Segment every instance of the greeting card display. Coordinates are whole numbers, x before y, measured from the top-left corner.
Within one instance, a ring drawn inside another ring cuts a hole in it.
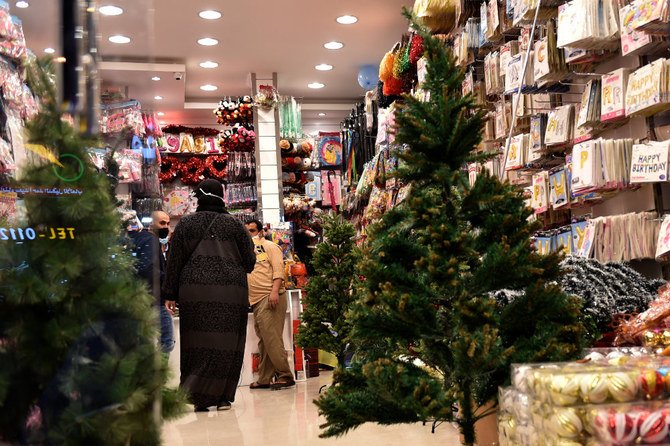
[[[546,148],[545,143],[545,137],[548,115],[543,113],[531,117],[530,123],[529,146],[529,156],[528,161],[531,162],[540,159]]]
[[[600,165],[600,150],[597,150],[596,146],[593,141],[589,141],[574,145],[572,156],[572,178],[571,189],[575,195],[580,195],[595,189],[599,184],[599,180],[597,166]]]
[[[587,84],[583,92],[576,125],[578,127],[590,126],[591,127],[600,123],[601,113],[601,89],[600,80],[596,79],[591,79]]]
[[[569,204],[569,195],[570,197],[566,175],[565,168],[561,168],[550,175],[550,202],[553,209],[559,209]]]
[[[664,0],[634,0],[629,11],[627,16],[623,16],[622,22],[633,28],[633,29],[646,31],[650,33],[667,33],[668,22],[670,18],[669,15],[668,2]]]
[[[664,182],[668,180],[668,154],[669,144],[666,140],[665,142],[650,142],[646,144],[639,144],[633,145],[631,167],[630,179],[632,183],[657,182]]]
[[[560,48],[566,47],[588,49],[613,49],[618,45],[618,34],[619,30],[617,17],[618,7],[613,0],[574,0],[559,6],[558,10],[557,43]]]
[[[497,50],[486,55],[484,59],[484,68],[485,86],[486,94],[489,95],[498,94],[502,92],[504,87],[501,81],[501,75],[500,54]]]
[[[647,116],[654,114],[669,107],[668,100],[670,65],[668,60],[662,58],[642,67],[629,75],[625,98],[626,112],[626,116],[636,115]]]
[[[528,139],[528,134],[519,134],[521,135],[516,135],[511,138],[506,163],[506,170],[511,170],[518,169],[524,166],[525,160],[525,155]]]
[[[545,144],[549,146],[565,144],[572,140],[574,119],[574,106],[570,104],[558,107],[554,109],[549,113],[547,126],[547,130],[545,134]]]
[[[534,174],[532,178],[533,192],[531,203],[531,207],[534,209],[536,214],[545,212],[548,210],[549,202],[549,176],[548,171],[541,171],[541,172]]]
[[[522,53],[510,57],[505,70],[505,94],[516,92],[519,89],[527,85],[533,85],[533,77],[534,69],[532,65],[532,59],[529,59],[525,78],[523,75],[523,70],[524,54]]]
[[[653,39],[651,35],[642,31],[638,31],[634,29],[635,15],[635,8],[631,5],[624,5],[620,10],[619,15],[621,23],[620,29],[621,39],[621,45],[622,55],[634,54],[646,46],[652,43]]]
[[[321,132],[319,135],[318,146],[318,150],[320,165],[324,167],[328,166],[333,167],[341,165],[342,159],[342,147],[339,133],[327,133]]]
[[[627,83],[630,70],[626,68],[620,68],[602,76],[601,111],[601,121],[606,122],[618,120],[625,118],[626,112],[625,100]]]

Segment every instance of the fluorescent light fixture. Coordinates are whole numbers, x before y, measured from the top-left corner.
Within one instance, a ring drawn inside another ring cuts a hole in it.
[[[29,3],[25,1],[17,1],[15,5],[18,8],[24,9],[29,7]]]
[[[354,16],[350,15],[345,15],[337,18],[336,21],[341,24],[345,25],[349,25],[354,24],[358,21],[358,18]]]
[[[166,114],[163,112],[157,112],[157,116],[163,116]]]
[[[344,44],[340,42],[335,41],[331,41],[324,44],[324,46],[326,49],[333,50],[338,50],[344,47]]]
[[[113,43],[120,44],[126,44],[130,42],[131,40],[129,37],[121,35],[114,35],[108,38],[108,40]]]
[[[323,113],[318,113],[319,118],[320,117],[322,117],[326,116],[326,113],[325,113],[321,112]]]
[[[153,81],[159,81],[162,79],[158,76],[155,76],[150,79]]]
[[[315,69],[321,71],[329,71],[333,69],[333,66],[329,64],[320,64],[315,66]]]
[[[215,20],[221,18],[222,14],[220,12],[213,10],[204,10],[199,13],[199,17],[208,20]]]
[[[208,69],[213,69],[218,67],[220,65],[216,62],[210,61],[200,62],[200,67]]]
[[[206,38],[202,38],[198,40],[198,44],[202,45],[203,46],[214,46],[218,44],[219,43],[218,40],[213,38],[208,37]]]
[[[158,95],[153,98],[156,100],[162,100],[163,98],[162,96]]]
[[[123,14],[123,9],[119,7],[111,5],[105,5],[98,8],[98,10],[102,15],[109,16],[117,16]]]
[[[308,88],[315,89],[320,89],[325,87],[325,84],[317,82],[313,82],[313,83],[308,84]]]
[[[49,48],[45,48],[44,51],[45,53],[49,54],[53,54],[55,53],[55,49],[50,47]]]
[[[209,84],[208,84],[200,86],[202,87],[199,88],[204,91],[215,91],[219,88],[217,86]]]

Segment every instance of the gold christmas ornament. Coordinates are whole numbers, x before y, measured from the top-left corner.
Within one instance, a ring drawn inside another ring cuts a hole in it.
[[[580,388],[578,379],[572,375],[558,375],[550,378],[549,385],[549,391],[551,400],[557,405],[562,406],[566,406],[574,404],[577,402]]]
[[[623,372],[609,374],[607,379],[608,381],[608,389],[613,398],[618,402],[629,402],[635,399],[638,393],[638,383],[630,374]]]
[[[604,402],[608,398],[609,394],[607,381],[605,376],[598,373],[591,374],[585,374],[581,376],[580,383],[580,390],[583,402],[589,404],[599,404]]]
[[[557,409],[554,415],[554,421],[552,424],[553,431],[559,436],[565,438],[574,438],[580,435],[583,429],[583,425],[580,417],[576,410],[571,408],[563,408],[561,409]]]

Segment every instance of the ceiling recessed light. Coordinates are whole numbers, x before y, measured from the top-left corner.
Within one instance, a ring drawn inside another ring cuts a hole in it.
[[[44,51],[45,53],[49,54],[53,54],[55,53],[55,49],[50,47],[49,48],[45,48]]]
[[[16,7],[24,9],[29,7],[29,3],[25,1],[17,1],[15,5]]]
[[[163,98],[162,96],[158,95],[153,98],[156,100],[162,100]]]
[[[201,86],[200,89],[204,91],[215,91],[219,88],[218,87],[210,84],[206,84]]]
[[[214,46],[218,44],[219,43],[217,39],[206,37],[208,38],[202,38],[198,40],[198,44],[205,46]]]
[[[220,12],[213,10],[204,10],[199,13],[199,17],[209,20],[215,20],[221,18],[222,14]]]
[[[321,112],[323,113],[318,113],[319,118],[320,117],[323,117],[327,115],[328,114]]]
[[[350,15],[345,15],[337,18],[336,21],[341,24],[346,25],[350,25],[356,23],[358,20],[358,18],[354,16]]]
[[[315,66],[315,69],[321,71],[329,71],[333,69],[333,66],[329,64],[320,64]]]
[[[201,68],[211,69],[216,68],[220,65],[216,62],[210,61],[206,61],[199,64]]]
[[[166,114],[163,112],[159,112],[158,111],[157,116],[163,116]]]
[[[119,7],[111,5],[104,5],[106,6],[101,6],[98,10],[102,15],[109,16],[117,16],[123,14],[123,9]]]
[[[336,50],[340,49],[344,47],[344,44],[340,42],[335,41],[331,41],[324,44],[324,47],[327,49],[332,50]]]
[[[151,78],[153,82],[154,81],[159,81],[162,79],[158,76],[155,76]]]
[[[325,84],[317,82],[313,82],[313,83],[308,84],[308,88],[315,89],[320,89],[325,87]]]
[[[126,44],[130,42],[131,40],[129,37],[121,35],[116,35],[109,37],[109,41],[113,43],[120,44]]]

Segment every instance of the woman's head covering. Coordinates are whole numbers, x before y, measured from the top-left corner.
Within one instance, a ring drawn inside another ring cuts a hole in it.
[[[197,198],[198,202],[197,212],[204,211],[225,212],[224,190],[222,183],[214,179],[206,179],[199,184],[195,191],[195,197]]]

